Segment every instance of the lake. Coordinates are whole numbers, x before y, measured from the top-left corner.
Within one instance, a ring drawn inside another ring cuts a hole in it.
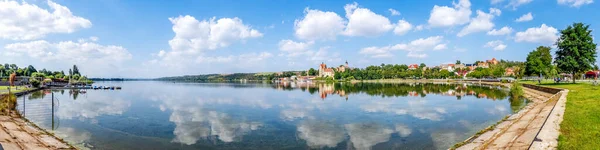
[[[17,108],[25,118],[82,149],[446,149],[520,109],[527,102],[523,99],[515,100],[509,99],[508,90],[494,86],[463,84],[406,84],[346,83],[338,84],[276,83],[179,83],[156,81],[127,81],[123,82],[97,82],[96,85],[121,86],[123,90],[44,90],[32,93],[19,98]]]

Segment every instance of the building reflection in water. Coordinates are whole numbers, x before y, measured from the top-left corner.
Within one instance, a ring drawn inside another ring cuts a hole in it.
[[[320,98],[324,100],[331,95],[337,95],[348,100],[349,95],[363,93],[372,96],[397,97],[425,97],[429,94],[445,96],[451,96],[456,97],[459,101],[462,97],[471,96],[493,100],[504,99],[509,96],[506,90],[499,86],[476,84],[444,84],[422,83],[400,84],[384,84],[362,83],[321,83],[299,82],[300,83],[292,82],[280,82],[273,85],[273,88],[280,90],[298,90],[307,91],[311,94],[318,94]]]

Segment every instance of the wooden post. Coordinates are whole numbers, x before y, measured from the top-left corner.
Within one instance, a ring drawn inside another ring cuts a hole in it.
[[[54,94],[51,90],[52,98],[52,114],[51,112],[52,116],[51,114],[52,120],[52,130],[54,130]]]

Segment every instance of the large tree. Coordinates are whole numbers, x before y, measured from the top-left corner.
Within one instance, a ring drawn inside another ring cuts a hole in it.
[[[525,65],[525,74],[530,75],[539,75],[541,74],[548,75],[552,66],[552,57],[550,53],[551,48],[550,47],[542,46],[538,46],[537,49],[529,53],[526,60]]]
[[[73,71],[72,69],[73,74],[80,74],[80,73],[77,66],[75,65],[73,65]]]
[[[575,78],[575,73],[586,71],[593,68],[592,67],[596,61],[597,52],[596,51],[596,45],[593,41],[592,34],[591,35],[592,30],[589,29],[589,25],[585,25],[582,23],[574,23],[573,25],[569,26],[565,29],[560,31],[561,33],[560,37],[556,43],[557,48],[555,62],[557,66],[561,71],[571,73],[573,78],[573,83],[575,83],[574,76]]]

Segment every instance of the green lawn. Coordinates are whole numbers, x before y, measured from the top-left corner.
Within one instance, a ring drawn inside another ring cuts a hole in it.
[[[24,86],[14,86],[16,87],[11,87],[11,92],[15,93],[16,92],[20,92],[28,89]],[[8,87],[10,86],[0,86],[0,94],[8,93]]]
[[[600,86],[593,86],[589,83],[578,83],[574,84],[568,83],[556,84],[549,82],[551,83],[546,82],[541,84],[544,86],[570,89],[567,98],[566,108],[563,121],[561,124],[558,149],[570,150],[575,149],[579,150],[582,149],[600,149]],[[526,81],[522,83],[527,83],[537,84],[537,81],[533,83],[530,81]]]

